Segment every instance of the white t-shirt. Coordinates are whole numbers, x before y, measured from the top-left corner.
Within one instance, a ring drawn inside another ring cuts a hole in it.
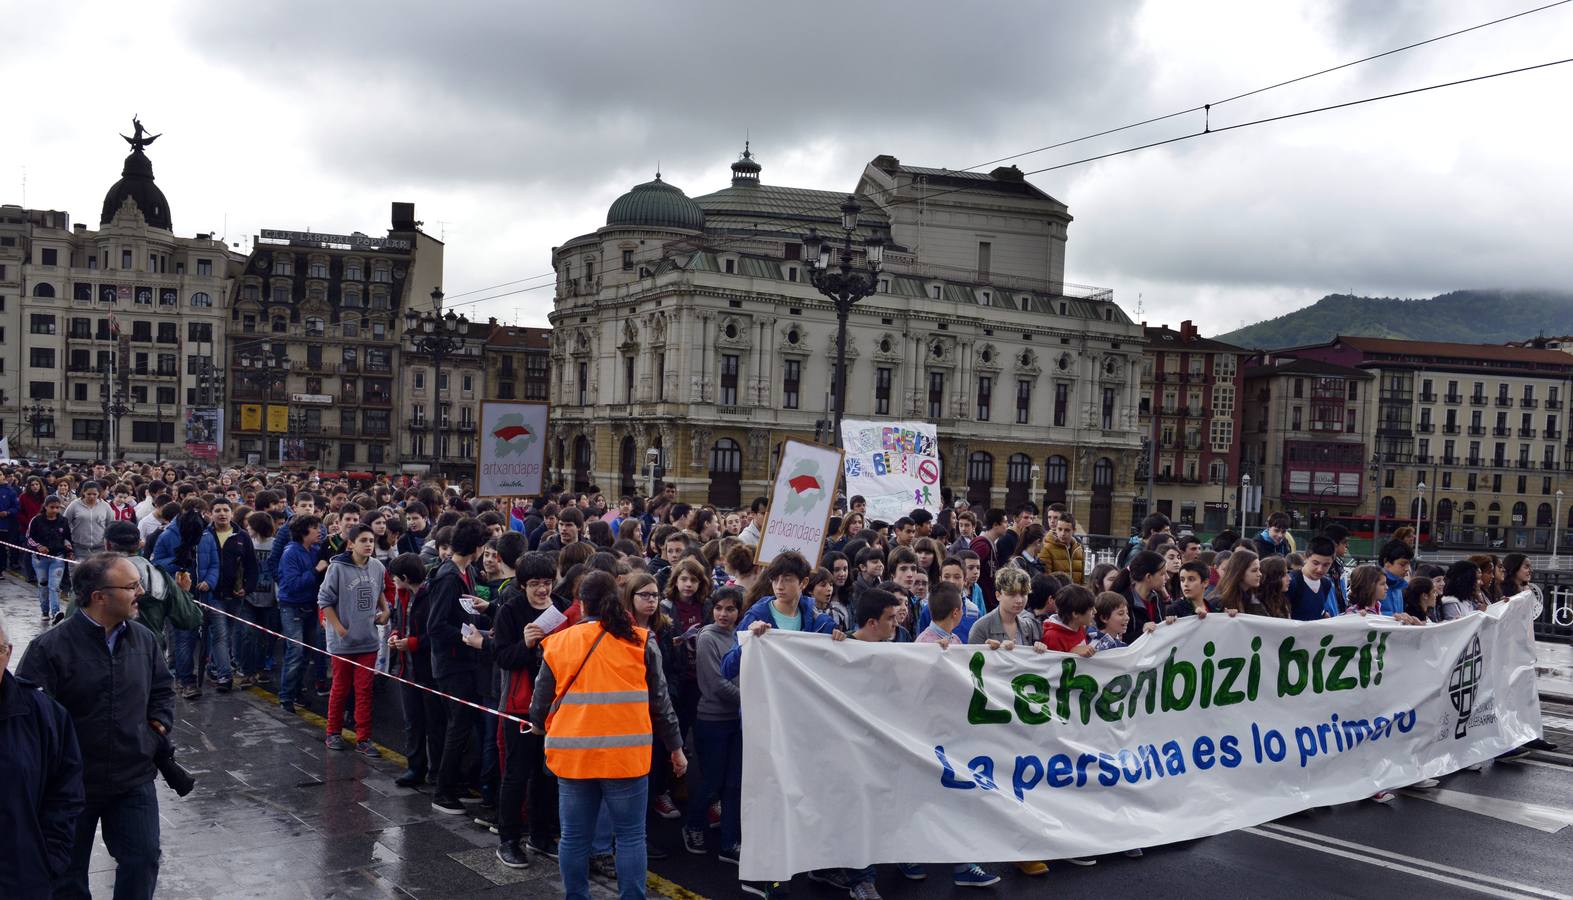
[[[1317,579],[1313,580],[1302,575],[1302,579],[1311,592],[1319,595],[1320,591],[1321,579]]]

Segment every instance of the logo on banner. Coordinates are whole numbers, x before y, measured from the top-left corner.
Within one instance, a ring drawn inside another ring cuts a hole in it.
[[[817,462],[810,459],[801,459],[794,468],[787,483],[791,490],[786,496],[783,508],[786,513],[811,511],[824,493],[824,487]]]
[[[492,434],[495,441],[495,455],[500,458],[511,455],[524,455],[530,446],[538,439],[536,434],[524,424],[523,415],[512,413],[500,417]]]
[[[920,479],[927,485],[932,485],[936,483],[939,477],[939,469],[937,461],[930,459],[923,459],[918,466],[917,473]]]
[[[1460,654],[1451,669],[1447,689],[1449,699],[1458,716],[1454,731],[1454,739],[1461,739],[1466,736],[1484,664],[1484,660],[1478,635],[1475,635]]]

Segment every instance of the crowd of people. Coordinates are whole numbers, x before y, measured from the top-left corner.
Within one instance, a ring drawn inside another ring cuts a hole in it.
[[[670,484],[650,498],[553,491],[539,498],[474,499],[462,487],[392,478],[370,482],[243,470],[202,471],[125,465],[6,471],[0,492],[0,561],[36,585],[43,632],[0,686],[0,709],[38,719],[29,747],[0,732],[0,753],[32,758],[27,791],[2,801],[27,826],[17,843],[34,851],[26,866],[0,875],[5,896],[86,896],[88,860],[98,824],[117,863],[116,897],[152,897],[159,862],[156,772],[188,791],[191,779],[173,760],[174,704],[246,686],[273,687],[284,711],[324,706],[327,750],[380,756],[372,731],[377,679],[385,677],[403,717],[401,788],[429,790],[435,812],[468,818],[497,834],[497,860],[515,869],[555,858],[569,897],[587,897],[590,871],[617,879],[622,897],[644,896],[646,860],[676,851],[647,839],[647,816],[681,821],[682,851],[736,865],[742,841],[741,631],[797,630],[850,640],[982,645],[1091,655],[1126,646],[1183,617],[1222,614],[1309,620],[1341,615],[1383,615],[1417,626],[1458,617],[1533,587],[1530,561],[1519,553],[1415,568],[1413,534],[1394,534],[1371,565],[1350,565],[1347,532],[1334,524],[1297,548],[1280,513],[1253,537],[1226,532],[1204,542],[1152,514],[1115,562],[1094,564],[1072,514],[1057,503],[1046,508],[915,510],[888,523],[870,518],[860,496],[839,507],[818,560],[784,552],[762,567],[755,560],[766,498],[734,512],[683,502]],[[873,866],[807,874],[862,900],[878,897]],[[975,863],[948,872],[956,887],[988,887],[1002,877]],[[1051,860],[1014,861],[1021,876],[1044,876]],[[741,883],[745,893],[772,898],[782,885]],[[929,877],[921,863],[895,866],[904,879]],[[0,631],[0,660],[9,656],[9,637]]]

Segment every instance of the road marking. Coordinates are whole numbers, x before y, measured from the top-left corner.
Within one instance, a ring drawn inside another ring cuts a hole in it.
[[[1429,862],[1424,864],[1442,871],[1431,871],[1383,857],[1398,857],[1366,846],[1339,841],[1330,842],[1358,848],[1358,852],[1298,838],[1266,829],[1280,829],[1305,834],[1312,834],[1269,824],[1261,827],[1248,827],[1241,830],[1247,833],[1331,855],[1459,887],[1490,896],[1520,900],[1538,900],[1545,897],[1554,900],[1573,900],[1573,897],[1513,883],[1481,874]],[[1510,891],[1490,884],[1482,884],[1447,875],[1443,871],[1457,872],[1468,877],[1494,882],[1498,885],[1528,888],[1527,892]],[[1331,840],[1319,835],[1314,835],[1317,840]]]
[[[1404,789],[1405,795],[1461,810],[1498,819],[1549,833],[1555,833],[1573,823],[1573,810],[1514,800],[1443,789],[1418,790]]]
[[[1573,731],[1573,719],[1565,718],[1560,716],[1546,715],[1543,711],[1542,716],[1543,726],[1548,726],[1559,729]]]
[[[1573,895],[1562,894],[1539,887],[1419,858],[1409,854],[1401,854],[1386,850],[1272,822],[1259,827],[1291,835],[1314,840],[1404,863],[1413,864],[1461,876],[1484,879],[1496,884],[1556,900],[1573,900]]]

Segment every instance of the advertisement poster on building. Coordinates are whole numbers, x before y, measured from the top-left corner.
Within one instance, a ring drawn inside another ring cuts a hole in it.
[[[275,433],[283,433],[289,431],[289,407],[285,405],[271,405],[266,406],[267,431]]]
[[[482,402],[481,407],[477,460],[477,495],[481,497],[537,496],[543,489],[547,429],[549,406],[543,403],[517,402]]]
[[[263,417],[261,404],[240,404],[240,426],[243,431],[261,431]]]
[[[300,438],[279,438],[279,457],[282,464],[287,465],[303,465],[310,462],[305,440]]]
[[[842,465],[842,452],[834,448],[788,439],[783,444],[766,518],[756,550],[756,561],[763,567],[784,551],[797,551],[817,567],[832,510],[838,478]]]
[[[847,419],[842,422],[842,444],[845,449],[844,461],[845,491],[848,497],[862,495],[866,501],[866,515],[869,520],[893,521],[919,508],[938,513],[941,507],[941,472],[936,426],[926,422],[887,422]]]
[[[223,440],[222,431],[223,409],[219,407],[191,407],[187,409],[185,424],[185,446],[188,454],[197,459],[216,459]]]

